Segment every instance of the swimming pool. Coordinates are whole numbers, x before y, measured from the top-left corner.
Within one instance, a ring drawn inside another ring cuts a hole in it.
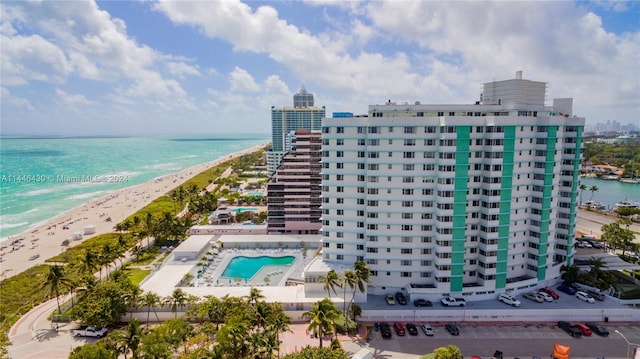
[[[239,207],[241,208],[236,208],[231,210],[231,212],[238,213],[246,211],[257,211],[258,209],[259,208],[252,207],[248,208],[244,207]]]
[[[295,260],[295,256],[288,256],[276,257],[266,256],[254,257],[238,256],[231,259],[231,260],[220,277],[223,278],[238,278],[247,280],[252,278],[257,272],[265,266],[290,266]]]
[[[245,194],[247,195],[246,196],[260,197],[264,197],[264,194],[261,192],[249,192]]]

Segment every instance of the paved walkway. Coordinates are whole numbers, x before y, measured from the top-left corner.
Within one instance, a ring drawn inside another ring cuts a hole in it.
[[[75,338],[69,333],[73,328],[72,324],[59,324],[57,332],[47,317],[56,310],[57,306],[56,298],[54,298],[35,307],[29,312],[21,317],[12,327],[9,332],[9,339],[11,344],[8,348],[9,358],[14,359],[63,359],[68,358],[71,350],[77,346],[84,345],[87,341],[81,338]],[[61,299],[61,303],[66,302],[70,297],[64,295]]]

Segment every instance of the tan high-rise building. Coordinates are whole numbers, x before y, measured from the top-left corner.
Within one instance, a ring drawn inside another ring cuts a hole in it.
[[[321,226],[320,218],[321,192],[321,145],[322,145],[320,132],[311,132],[304,129],[300,129],[295,132],[292,142],[292,150],[283,157],[279,165],[267,184],[268,200],[268,233],[305,234],[317,234]]]

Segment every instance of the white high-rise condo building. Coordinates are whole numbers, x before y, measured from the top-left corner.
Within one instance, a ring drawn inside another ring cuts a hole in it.
[[[391,102],[369,106],[368,116],[348,118],[324,118],[322,125],[322,219],[323,261],[328,267],[349,268],[356,260],[365,260],[372,271],[368,294],[381,294],[402,290],[413,299],[438,297],[449,294],[473,295],[477,298],[495,297],[498,292],[523,289],[543,283],[551,283],[560,279],[560,266],[572,263],[579,165],[582,151],[582,136],[585,120],[572,115],[572,99],[555,99],[552,106],[545,106],[546,83],[522,79],[522,73],[518,72],[515,79],[485,83],[481,100],[474,104],[448,105],[399,104]]]

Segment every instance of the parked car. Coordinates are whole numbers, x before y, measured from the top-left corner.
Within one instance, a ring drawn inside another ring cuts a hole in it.
[[[433,336],[434,334],[433,328],[427,323],[425,323],[421,325],[421,328],[425,336]]]
[[[506,304],[511,305],[515,307],[519,307],[522,303],[513,296],[509,294],[504,293],[499,295],[498,300]]]
[[[545,288],[541,288],[540,287],[539,292],[544,292],[550,295],[553,299],[557,299],[559,298],[559,294],[556,293],[552,288],[546,287]]]
[[[536,292],[530,292],[525,294],[524,293],[524,298],[531,300],[535,302],[542,303],[544,302],[544,298]]]
[[[579,291],[576,293],[576,297],[579,299],[589,303],[595,303],[595,299],[589,294],[585,292],[581,291]]]
[[[576,289],[568,285],[563,284],[563,285],[558,286],[557,289],[558,290],[567,294],[571,295],[575,295],[576,293]]]
[[[383,338],[388,339],[392,337],[392,334],[391,329],[389,324],[385,322],[381,322],[383,323],[380,323],[380,331]]]
[[[389,305],[395,305],[396,303],[394,296],[391,294],[386,294],[385,299],[386,303]]]
[[[445,325],[445,329],[452,335],[457,336],[459,335],[459,331],[458,327],[455,324],[449,323]]]
[[[584,324],[582,323],[577,323],[573,325],[582,332],[583,337],[584,336],[591,336],[592,334],[592,330]]]
[[[418,335],[418,331],[416,325],[412,323],[407,323],[405,326],[406,330],[410,335],[414,336]]]
[[[407,300],[403,293],[399,292],[398,292],[396,293],[395,294],[395,298],[397,302],[401,305],[407,305]]]
[[[563,321],[559,321],[558,323],[558,327],[562,329],[570,335],[575,338],[580,338],[582,335],[582,331],[569,323],[570,322]]]
[[[79,337],[90,337],[101,338],[107,335],[108,331],[108,329],[104,328],[95,328],[97,327],[83,325],[73,330],[73,332],[74,336]]]
[[[402,323],[400,323],[396,322],[395,324],[394,322],[394,328],[398,336],[405,336],[406,334],[405,328],[404,327]]]
[[[463,298],[445,297],[447,298],[442,298],[441,301],[442,305],[447,306],[460,306],[464,307],[466,304],[466,300]]]
[[[548,302],[552,302],[554,300],[552,296],[545,292],[538,292],[537,294],[542,297],[543,297],[544,301]]]
[[[605,295],[602,293],[598,291],[592,290],[588,290],[587,293],[589,293],[595,299],[599,301],[604,301],[605,299]]]
[[[609,334],[608,330],[604,327],[593,323],[586,323],[585,325],[590,329],[591,329],[593,333],[595,333],[600,336],[607,337]]]
[[[418,299],[413,302],[415,307],[430,307],[432,306],[432,302],[424,299]]]

